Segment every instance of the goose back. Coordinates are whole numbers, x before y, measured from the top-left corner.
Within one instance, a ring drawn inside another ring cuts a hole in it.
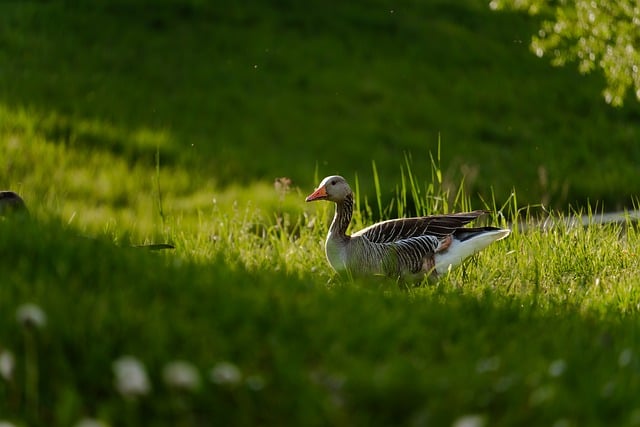
[[[353,234],[352,237],[362,236],[371,242],[376,243],[389,243],[401,240],[413,238],[426,235],[431,235],[439,237],[444,237],[453,234],[456,230],[488,212],[484,210],[477,210],[471,212],[408,218],[395,219],[381,222],[373,225]]]

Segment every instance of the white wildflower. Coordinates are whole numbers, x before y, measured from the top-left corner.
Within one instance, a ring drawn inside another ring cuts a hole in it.
[[[470,415],[465,415],[458,418],[453,422],[452,427],[481,427],[485,426],[485,417],[481,415],[475,414],[468,414]]]
[[[18,307],[16,314],[17,321],[21,324],[26,327],[30,327],[41,328],[45,326],[47,320],[46,315],[42,309],[38,306],[34,304],[28,303],[29,304],[24,304]]]
[[[7,381],[11,381],[13,378],[15,367],[15,359],[13,355],[10,351],[6,350],[2,350],[0,353],[0,377]]]
[[[217,384],[222,384],[235,385],[239,383],[242,379],[242,374],[240,370],[237,366],[232,363],[228,362],[220,362],[211,370],[210,377],[213,382]]]
[[[168,363],[163,370],[163,378],[166,384],[177,389],[188,390],[194,390],[198,388],[200,384],[200,376],[197,368],[188,362],[179,360]]]
[[[115,376],[115,385],[118,391],[125,397],[132,397],[145,395],[149,392],[151,387],[148,378],[144,365],[137,359],[131,356],[122,356],[113,363],[113,368]]]
[[[108,427],[110,426],[106,423],[102,421],[96,419],[90,418],[85,418],[78,421],[75,425],[75,427]]]
[[[620,354],[618,359],[618,363],[620,367],[624,367],[630,364],[632,360],[633,356],[633,351],[629,348],[625,348]]]
[[[558,377],[562,375],[565,371],[567,366],[565,361],[562,359],[557,359],[552,362],[549,366],[548,371],[549,375],[553,377]]]

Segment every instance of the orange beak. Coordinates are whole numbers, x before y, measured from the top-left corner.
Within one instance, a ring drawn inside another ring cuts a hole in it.
[[[327,198],[327,194],[325,186],[322,186],[317,189],[305,199],[306,202],[310,202],[312,201],[325,199]]]

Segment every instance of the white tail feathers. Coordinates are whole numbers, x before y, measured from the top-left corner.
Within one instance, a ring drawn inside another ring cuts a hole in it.
[[[454,236],[451,244],[448,249],[440,253],[434,255],[436,275],[440,275],[446,273],[449,269],[457,266],[462,263],[465,259],[471,256],[485,248],[494,242],[502,239],[508,236],[511,231],[507,229],[493,229],[489,230],[484,230],[476,235],[461,241]]]

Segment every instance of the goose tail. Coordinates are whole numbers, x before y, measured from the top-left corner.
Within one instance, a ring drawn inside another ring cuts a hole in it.
[[[453,234],[453,238],[450,246],[445,251],[435,254],[435,266],[436,274],[440,275],[445,273],[450,269],[460,264],[467,258],[482,250],[494,242],[505,238],[512,232],[508,229],[504,229],[493,227],[478,227],[474,228],[461,228],[456,230]]]

